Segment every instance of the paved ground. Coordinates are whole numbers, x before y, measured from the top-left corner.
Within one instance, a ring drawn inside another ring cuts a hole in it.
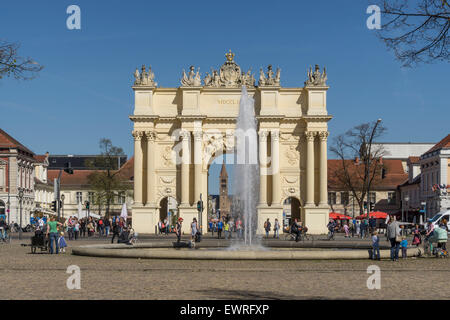
[[[450,295],[450,288],[448,280],[450,276],[450,259],[420,258],[396,262],[363,260],[333,261],[203,261],[124,259],[81,257],[70,254],[70,249],[64,254],[57,255],[41,254],[30,254],[30,248],[20,246],[20,241],[14,238],[11,244],[0,244],[0,299],[394,299],[448,299]],[[78,265],[81,270],[81,290],[67,290],[66,283],[69,276],[66,272],[69,265]],[[366,283],[368,278],[367,267],[374,264],[381,268],[381,290],[368,290]],[[70,246],[106,242],[109,240],[95,239],[68,242]],[[30,242],[24,238],[23,243]]]

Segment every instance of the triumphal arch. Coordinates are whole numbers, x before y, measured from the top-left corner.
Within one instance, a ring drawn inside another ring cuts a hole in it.
[[[321,71],[317,65],[314,70],[308,69],[303,87],[287,88],[281,86],[281,69],[273,70],[270,64],[265,71],[261,68],[257,77],[250,70],[245,71],[235,62],[234,55],[230,50],[220,70],[213,70],[202,77],[199,69],[191,65],[187,72],[183,70],[179,88],[158,88],[153,70],[142,65],[141,70],[136,70],[133,88],[135,96],[134,114],[129,117],[134,122],[134,204],[132,208],[133,227],[137,232],[154,233],[159,220],[162,200],[167,197],[175,198],[178,207],[177,214],[184,218],[184,231],[189,232],[189,224],[195,216],[201,223],[203,230],[207,230],[207,208],[200,215],[197,210],[197,203],[201,193],[205,204],[208,193],[208,168],[214,158],[224,152],[233,152],[235,144],[234,131],[238,114],[242,85],[246,86],[248,93],[255,101],[255,112],[258,125],[258,150],[260,162],[260,176],[258,214],[258,232],[262,233],[263,221],[269,218],[273,225],[274,219],[283,220],[283,202],[291,197],[299,201],[299,219],[315,234],[326,233],[329,209],[327,198],[327,123],[331,118],[326,109],[327,77],[325,69]]]

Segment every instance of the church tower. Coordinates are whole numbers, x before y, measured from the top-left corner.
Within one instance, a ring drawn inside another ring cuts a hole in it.
[[[228,193],[228,175],[226,170],[225,159],[225,154],[223,157],[223,162],[220,174],[219,181],[219,201],[220,217],[224,217],[231,213],[230,212],[230,199]]]

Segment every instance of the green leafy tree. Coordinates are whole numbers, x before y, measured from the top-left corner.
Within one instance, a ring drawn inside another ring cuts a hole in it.
[[[103,205],[105,206],[105,215],[109,218],[111,205],[114,204],[114,199],[124,194],[127,189],[126,178],[120,174],[119,167],[117,163],[117,156],[121,156],[124,155],[123,149],[119,147],[113,146],[111,140],[104,138],[102,138],[99,143],[101,154],[93,160],[88,161],[87,165],[90,167],[95,168],[94,172],[88,176],[88,180],[95,194],[95,199],[100,210]]]

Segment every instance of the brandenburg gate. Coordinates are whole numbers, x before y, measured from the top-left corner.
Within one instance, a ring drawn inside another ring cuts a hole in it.
[[[220,69],[206,73],[202,80],[199,68],[191,66],[187,73],[183,69],[180,86],[176,88],[158,88],[152,69],[144,66],[135,72],[135,81],[132,87],[135,95],[134,113],[130,117],[134,124],[132,135],[134,139],[134,204],[132,208],[133,229],[141,233],[154,233],[158,222],[161,218],[160,213],[163,199],[170,197],[176,200],[179,214],[184,220],[183,228],[187,234],[194,216],[201,222],[203,230],[207,230],[208,169],[215,157],[223,153],[234,152],[236,119],[238,115],[242,85],[246,86],[248,93],[255,101],[255,112],[258,124],[258,148],[260,167],[260,178],[258,216],[258,233],[263,233],[263,223],[268,217],[273,224],[275,217],[282,223],[283,219],[283,202],[290,197],[298,199],[299,209],[298,220],[308,227],[309,233],[316,234],[326,233],[329,209],[327,198],[327,123],[331,118],[326,109],[327,78],[326,70],[321,71],[317,65],[314,70],[309,69],[303,87],[287,88],[281,86],[279,67],[275,72],[270,64],[265,72],[261,68],[257,81],[251,71],[244,72],[234,60],[234,54],[230,51]],[[201,193],[206,208],[200,216],[197,210],[197,203]]]

